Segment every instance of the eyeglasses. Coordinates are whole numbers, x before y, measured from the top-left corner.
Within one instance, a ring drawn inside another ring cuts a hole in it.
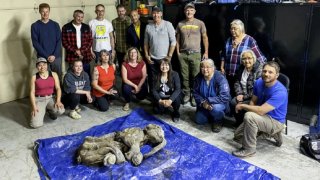
[[[241,60],[248,60],[246,59],[250,60],[254,58],[252,57],[243,57],[245,58],[241,58]]]
[[[202,70],[207,69],[211,69],[213,67],[201,67]]]

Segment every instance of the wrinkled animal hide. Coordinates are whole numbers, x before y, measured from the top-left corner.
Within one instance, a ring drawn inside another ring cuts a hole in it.
[[[163,148],[166,144],[166,140],[164,136],[164,132],[160,126],[153,124],[148,124],[144,129],[138,128],[140,127],[127,128],[122,131],[105,135],[101,137],[86,137],[85,141],[81,146],[78,151],[78,155],[77,159],[78,163],[83,163],[87,165],[91,165],[103,163],[105,165],[119,164],[127,160],[131,162],[135,165],[141,164],[142,160],[149,157],[157,152]],[[154,145],[154,148],[149,152],[144,155],[140,152],[140,147],[146,144]]]

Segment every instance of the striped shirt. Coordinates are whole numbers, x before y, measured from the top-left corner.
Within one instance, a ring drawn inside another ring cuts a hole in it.
[[[228,39],[225,46],[225,50],[222,55],[221,60],[225,61],[224,68],[227,75],[234,76],[237,72],[241,63],[241,58],[240,56],[243,51],[247,49],[251,49],[255,54],[257,58],[257,62],[258,61],[263,64],[267,60],[259,49],[257,44],[255,40],[250,36],[249,35],[245,35],[240,44],[235,48],[232,47],[232,38],[228,38]]]

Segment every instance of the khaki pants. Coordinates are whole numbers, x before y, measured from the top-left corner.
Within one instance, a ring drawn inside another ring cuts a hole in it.
[[[244,117],[244,121],[236,130],[234,134],[234,138],[238,140],[242,139],[242,144],[244,149],[251,150],[255,150],[256,148],[257,133],[260,132],[266,133],[272,136],[273,135],[277,133],[282,131],[284,129],[284,125],[278,121],[272,118],[268,115],[261,116],[253,112],[247,112]]]
[[[64,108],[60,109],[55,108],[55,103],[52,96],[48,96],[44,97],[36,97],[35,101],[39,111],[38,113],[37,111],[34,117],[31,117],[30,126],[34,128],[37,128],[42,126],[43,124],[44,117],[47,110],[50,113],[60,114],[59,115],[63,114],[65,110]]]
[[[180,53],[179,59],[181,71],[182,79],[182,89],[183,93],[187,96],[190,96],[190,87],[191,89],[193,88],[194,80],[195,76],[200,72],[200,65],[201,57],[201,53],[194,53],[187,55],[189,54],[184,53]]]

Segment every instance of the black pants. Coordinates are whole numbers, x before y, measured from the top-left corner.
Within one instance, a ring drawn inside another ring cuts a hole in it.
[[[99,109],[99,111],[105,112],[106,111],[109,109],[110,101],[113,99],[112,96],[108,95],[106,95],[99,97],[95,97],[94,106]]]
[[[72,93],[68,94],[67,94],[63,96],[62,101],[65,106],[66,107],[68,107],[72,110],[74,110],[78,104],[79,106],[80,102],[82,104],[86,104],[88,103],[87,98],[85,94],[81,94]]]
[[[125,53],[120,52],[116,51],[117,60],[119,67],[119,68],[121,71],[121,67],[124,60],[125,54]]]
[[[247,111],[243,110],[238,111],[238,113],[235,112],[235,108],[237,104],[236,97],[234,97],[231,102],[230,105],[231,103],[231,113],[234,117],[236,121],[237,122],[233,125],[236,127],[237,127],[243,122],[244,116]],[[242,103],[247,104],[249,104],[250,100],[245,100],[247,101],[243,101]]]
[[[157,75],[159,74],[160,70],[160,60],[158,59],[152,59],[154,58],[150,59],[155,63],[153,64],[148,64],[148,68],[147,70],[148,76],[149,92],[152,96],[152,91],[154,80],[155,80]]]
[[[226,78],[228,82],[230,89],[230,93],[231,97],[235,97],[235,91],[234,86],[237,76],[236,78],[236,74],[235,76],[226,75]]]
[[[146,83],[143,84],[140,90],[137,94],[132,93],[133,87],[127,84],[123,83],[122,86],[122,94],[124,98],[126,103],[132,102],[131,101],[133,97],[134,94],[136,98],[136,99],[141,100],[145,99],[147,95],[148,92],[147,85]]]
[[[180,109],[181,101],[181,95],[178,97],[172,102],[173,112],[171,112],[171,115],[176,118],[180,118],[179,107]],[[166,108],[163,106],[158,103],[160,102],[154,101],[154,112],[157,114],[163,114],[165,112]]]

